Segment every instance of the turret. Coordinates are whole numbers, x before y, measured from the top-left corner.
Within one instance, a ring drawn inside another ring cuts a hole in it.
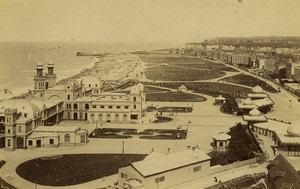
[[[49,62],[47,68],[48,66],[48,73],[49,75],[53,75],[54,71],[54,63],[53,62]]]
[[[36,65],[37,75],[38,77],[42,77],[43,75],[43,64],[38,64]]]

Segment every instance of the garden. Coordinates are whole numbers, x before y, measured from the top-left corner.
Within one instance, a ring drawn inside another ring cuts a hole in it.
[[[239,97],[240,98],[247,98],[247,94],[252,92],[252,89],[250,88],[239,86],[224,83],[216,82],[171,82],[169,83],[152,83],[152,85],[155,85],[170,88],[176,89],[183,84],[184,85],[190,90],[192,90],[197,93],[204,94],[211,96],[216,97],[220,95],[224,96],[228,96],[229,95],[235,98]]]
[[[140,54],[139,56],[144,62],[148,63],[148,67],[145,72],[147,78],[152,80],[175,81],[184,81],[205,80],[220,77],[225,75],[224,71],[233,72],[237,72],[237,70],[233,68],[227,66],[223,64],[212,62],[208,60],[199,59],[199,58],[183,56],[173,55],[149,54]]]
[[[234,83],[248,86],[253,87],[257,85],[259,85],[264,90],[268,92],[274,93],[279,92],[271,86],[265,82],[261,80],[250,75],[240,74],[230,77],[228,77],[221,80],[231,83]]]
[[[178,113],[185,113],[192,112],[193,110],[193,108],[191,107],[167,107],[169,106],[164,107],[160,107],[158,108],[154,106],[148,106],[146,110],[148,112],[158,111],[159,112],[163,112]]]
[[[205,97],[197,95],[180,92],[163,92],[159,93],[146,93],[146,101],[155,101],[172,102],[202,102],[207,100]]]
[[[97,179],[98,179],[118,173],[118,167],[126,165],[130,163],[142,160],[146,157],[146,154],[68,154],[70,155],[65,155],[45,157],[30,160],[19,165],[16,170],[17,174],[23,178],[33,183],[49,186],[66,186],[84,183]]]
[[[143,130],[133,129],[129,129],[109,128],[97,128],[89,134],[89,138],[107,138],[122,139],[126,139],[134,137],[137,137],[141,139],[147,139],[168,140],[179,140],[186,139],[187,135],[187,131],[186,130],[178,129],[147,129]],[[160,122],[164,122],[171,121],[165,117],[161,117]]]

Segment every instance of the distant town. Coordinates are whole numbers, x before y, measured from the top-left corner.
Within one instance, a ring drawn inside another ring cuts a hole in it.
[[[54,62],[39,62],[32,69],[36,71],[32,81],[33,88],[24,93],[11,96],[8,89],[4,90],[0,102],[0,144],[1,148],[0,163],[0,188],[120,188],[150,189],[155,188],[203,188],[207,189],[224,188],[278,189],[283,188],[296,189],[300,188],[300,121],[299,117],[300,103],[300,37],[264,37],[228,38],[224,37],[186,44],[185,47],[127,53],[78,53],[73,56],[90,56],[95,58],[94,65],[73,76],[58,81]]]

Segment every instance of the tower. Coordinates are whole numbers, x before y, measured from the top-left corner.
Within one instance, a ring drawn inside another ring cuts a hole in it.
[[[34,76],[34,91],[35,95],[36,93],[40,93],[41,98],[42,97],[46,88],[46,78],[43,74],[43,64],[37,64],[36,67],[37,74],[38,75]]]
[[[36,65],[37,77],[42,77],[43,75],[43,64],[38,64]]]
[[[56,86],[56,74],[54,74],[54,64],[53,62],[49,62],[47,66],[48,68],[48,73],[46,75],[47,79],[46,84],[46,89]]]
[[[10,108],[6,108],[8,109],[5,109],[5,149],[10,150],[14,150],[16,147],[16,125],[17,113],[17,109]]]

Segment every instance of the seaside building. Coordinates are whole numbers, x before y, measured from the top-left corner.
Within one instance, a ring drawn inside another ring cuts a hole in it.
[[[275,147],[278,152],[285,154],[289,156],[300,156],[300,131],[299,122],[293,123],[292,124],[277,120],[268,120],[268,122],[262,123],[256,123],[251,125],[251,130],[256,133],[265,135],[272,138],[274,142],[274,149]]]
[[[62,120],[63,108],[63,101],[48,102],[44,104],[43,102],[36,100],[30,101],[22,99],[9,99],[0,103],[0,122],[4,125],[5,129],[4,138],[5,136],[5,149],[12,150],[16,148],[26,148],[26,141],[27,137],[31,134],[34,129],[41,125],[51,125]]]
[[[173,186],[179,183],[185,182],[201,177],[206,176],[210,174],[210,157],[203,152],[196,148],[191,149],[183,152],[175,153],[162,154],[154,152],[150,153],[144,160],[132,163],[126,166],[119,168],[119,188],[165,188]]]
[[[51,147],[57,147],[61,145],[80,145],[87,144],[88,140],[88,131],[84,129],[80,129],[79,127],[59,126],[46,127],[44,126],[38,126],[32,133],[29,137],[27,137],[26,143],[28,148]]]
[[[109,123],[113,122],[118,123],[138,123],[145,114],[146,107],[145,104],[145,88],[143,84],[139,83],[131,88],[130,93],[101,93],[100,95],[78,99],[77,102],[83,102],[86,100],[90,100],[91,107],[88,111],[88,118],[87,118],[90,123],[96,123],[94,122],[103,123]]]
[[[34,94],[36,94],[41,97],[43,97],[44,94],[47,89],[55,86],[56,84],[56,74],[54,74],[54,64],[53,62],[49,62],[47,67],[48,69],[48,71],[45,75],[43,72],[43,64],[38,64],[36,65],[36,69],[37,73],[33,80],[34,80]]]

